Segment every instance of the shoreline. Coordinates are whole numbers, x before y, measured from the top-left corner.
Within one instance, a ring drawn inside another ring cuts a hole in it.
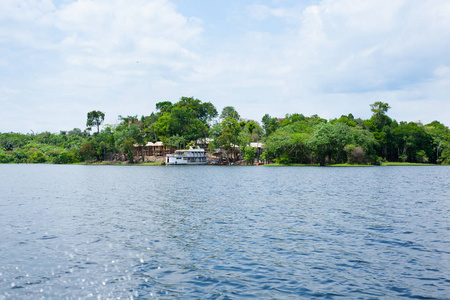
[[[367,167],[402,166],[447,166],[449,165],[435,164],[425,163],[391,162],[387,162],[380,165],[356,164],[327,164],[323,167]],[[136,163],[126,163],[107,161],[102,162],[84,163],[62,164],[42,163],[49,165],[81,165],[104,166],[166,166],[165,162],[158,162]],[[284,164],[270,163],[272,164],[234,165],[225,165],[205,164],[208,166],[223,166],[246,167],[308,167],[321,167],[319,164]],[[17,164],[20,165],[36,165],[40,163],[0,163],[0,164],[7,165]]]

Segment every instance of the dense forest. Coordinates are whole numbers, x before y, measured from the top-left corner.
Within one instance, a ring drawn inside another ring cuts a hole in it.
[[[351,114],[328,120],[315,115],[308,117],[298,113],[288,114],[282,118],[273,117],[268,114],[263,116],[261,121],[243,119],[232,106],[225,107],[220,114],[212,103],[201,101],[192,97],[182,97],[179,102],[173,103],[168,101],[156,103],[156,111],[146,116],[119,116],[118,125],[102,125],[106,114],[100,111],[92,111],[87,114],[86,130],[76,129],[56,133],[44,132],[36,134],[8,133],[0,133],[0,163],[44,163],[67,164],[85,162],[118,161],[124,160],[131,164],[137,160],[134,149],[136,145],[144,145],[148,142],[162,141],[166,145],[179,149],[195,144],[200,139],[210,138],[209,150],[222,149],[226,156],[227,161],[231,162],[239,159],[253,164],[257,151],[249,144],[253,142],[262,143],[264,151],[258,159],[281,164],[318,164],[322,165],[343,163],[358,164],[380,164],[385,161],[442,164],[450,164],[450,129],[436,120],[426,125],[412,122],[398,122],[387,115],[390,105],[379,101],[371,105],[372,117],[366,120],[356,118]]]

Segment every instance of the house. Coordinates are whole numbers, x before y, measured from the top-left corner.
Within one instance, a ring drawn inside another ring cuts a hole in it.
[[[165,154],[170,154],[175,153],[176,148],[169,146],[164,145],[160,140],[156,142],[149,142],[144,145],[134,144],[134,157],[145,162],[164,161]],[[209,153],[208,149],[209,143],[214,140],[210,138],[203,138],[196,141],[196,145],[206,150],[209,159],[216,159],[222,157],[224,150],[222,149],[217,149]],[[251,143],[248,145],[257,149],[256,158],[257,163],[260,156],[264,150],[264,145],[261,143]],[[236,149],[237,153],[239,153],[239,145],[233,145]]]
[[[174,153],[176,149],[170,146],[166,146],[160,141],[156,141],[158,142],[149,142],[143,146],[141,145],[135,144],[134,147],[134,156],[137,157],[165,157],[166,154]]]

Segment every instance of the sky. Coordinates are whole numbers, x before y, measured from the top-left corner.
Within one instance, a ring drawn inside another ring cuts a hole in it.
[[[117,124],[119,116],[149,115],[155,111],[155,103],[163,101],[177,102],[183,95],[213,103],[219,112],[226,106],[233,106],[243,118],[260,121],[263,115],[282,118],[287,114],[300,113],[309,116],[316,114],[327,120],[349,114],[365,119],[371,117],[370,104],[379,101],[389,103],[388,116],[399,121],[430,123],[435,120],[450,126],[450,0],[322,0],[246,0],[220,0],[214,1],[188,0],[0,0],[0,132],[56,132],[86,127],[86,116],[89,111],[100,110],[106,114],[105,124]]]

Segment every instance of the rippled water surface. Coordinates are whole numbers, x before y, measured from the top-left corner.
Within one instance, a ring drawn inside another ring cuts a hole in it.
[[[450,299],[450,167],[415,167],[324,168],[310,167],[118,166],[0,165],[0,299],[66,299],[83,298],[186,299],[191,298],[228,299],[249,298],[260,299],[359,298],[363,299],[398,298]]]

